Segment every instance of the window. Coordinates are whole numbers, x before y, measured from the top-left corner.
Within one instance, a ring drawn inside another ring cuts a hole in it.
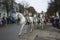
[[[0,16],[1,18],[1,14],[0,12]]]

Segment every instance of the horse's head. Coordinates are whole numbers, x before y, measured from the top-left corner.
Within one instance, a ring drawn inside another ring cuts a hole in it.
[[[18,18],[22,19],[20,18],[24,17],[22,13],[16,13],[16,19]]]
[[[26,20],[23,14],[21,13],[16,13],[16,18],[19,19],[20,19],[20,23],[26,22],[24,21]]]

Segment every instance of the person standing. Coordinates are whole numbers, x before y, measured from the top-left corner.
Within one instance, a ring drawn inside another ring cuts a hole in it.
[[[60,28],[58,27],[59,19],[57,16],[55,20],[56,22],[55,23],[57,28]]]
[[[5,13],[2,19],[3,25],[7,24],[6,23],[6,18]]]

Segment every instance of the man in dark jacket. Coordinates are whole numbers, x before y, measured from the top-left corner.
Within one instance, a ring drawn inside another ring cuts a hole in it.
[[[53,16],[50,20],[50,21],[52,24],[53,27],[54,25],[54,18]]]
[[[59,18],[57,16],[55,20],[56,22],[55,23],[57,28],[58,28],[59,20]]]

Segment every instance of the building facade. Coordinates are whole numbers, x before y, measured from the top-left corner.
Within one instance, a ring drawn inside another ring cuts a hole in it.
[[[15,17],[16,13],[19,12],[19,5],[15,2],[13,2],[13,7],[11,11],[10,12],[11,16]]]
[[[8,0],[9,12],[8,16],[12,16],[15,17],[16,13],[19,12],[19,5],[13,0]]]
[[[3,16],[7,17],[6,7],[5,6],[3,1],[5,0],[0,0],[0,19],[1,21]]]

